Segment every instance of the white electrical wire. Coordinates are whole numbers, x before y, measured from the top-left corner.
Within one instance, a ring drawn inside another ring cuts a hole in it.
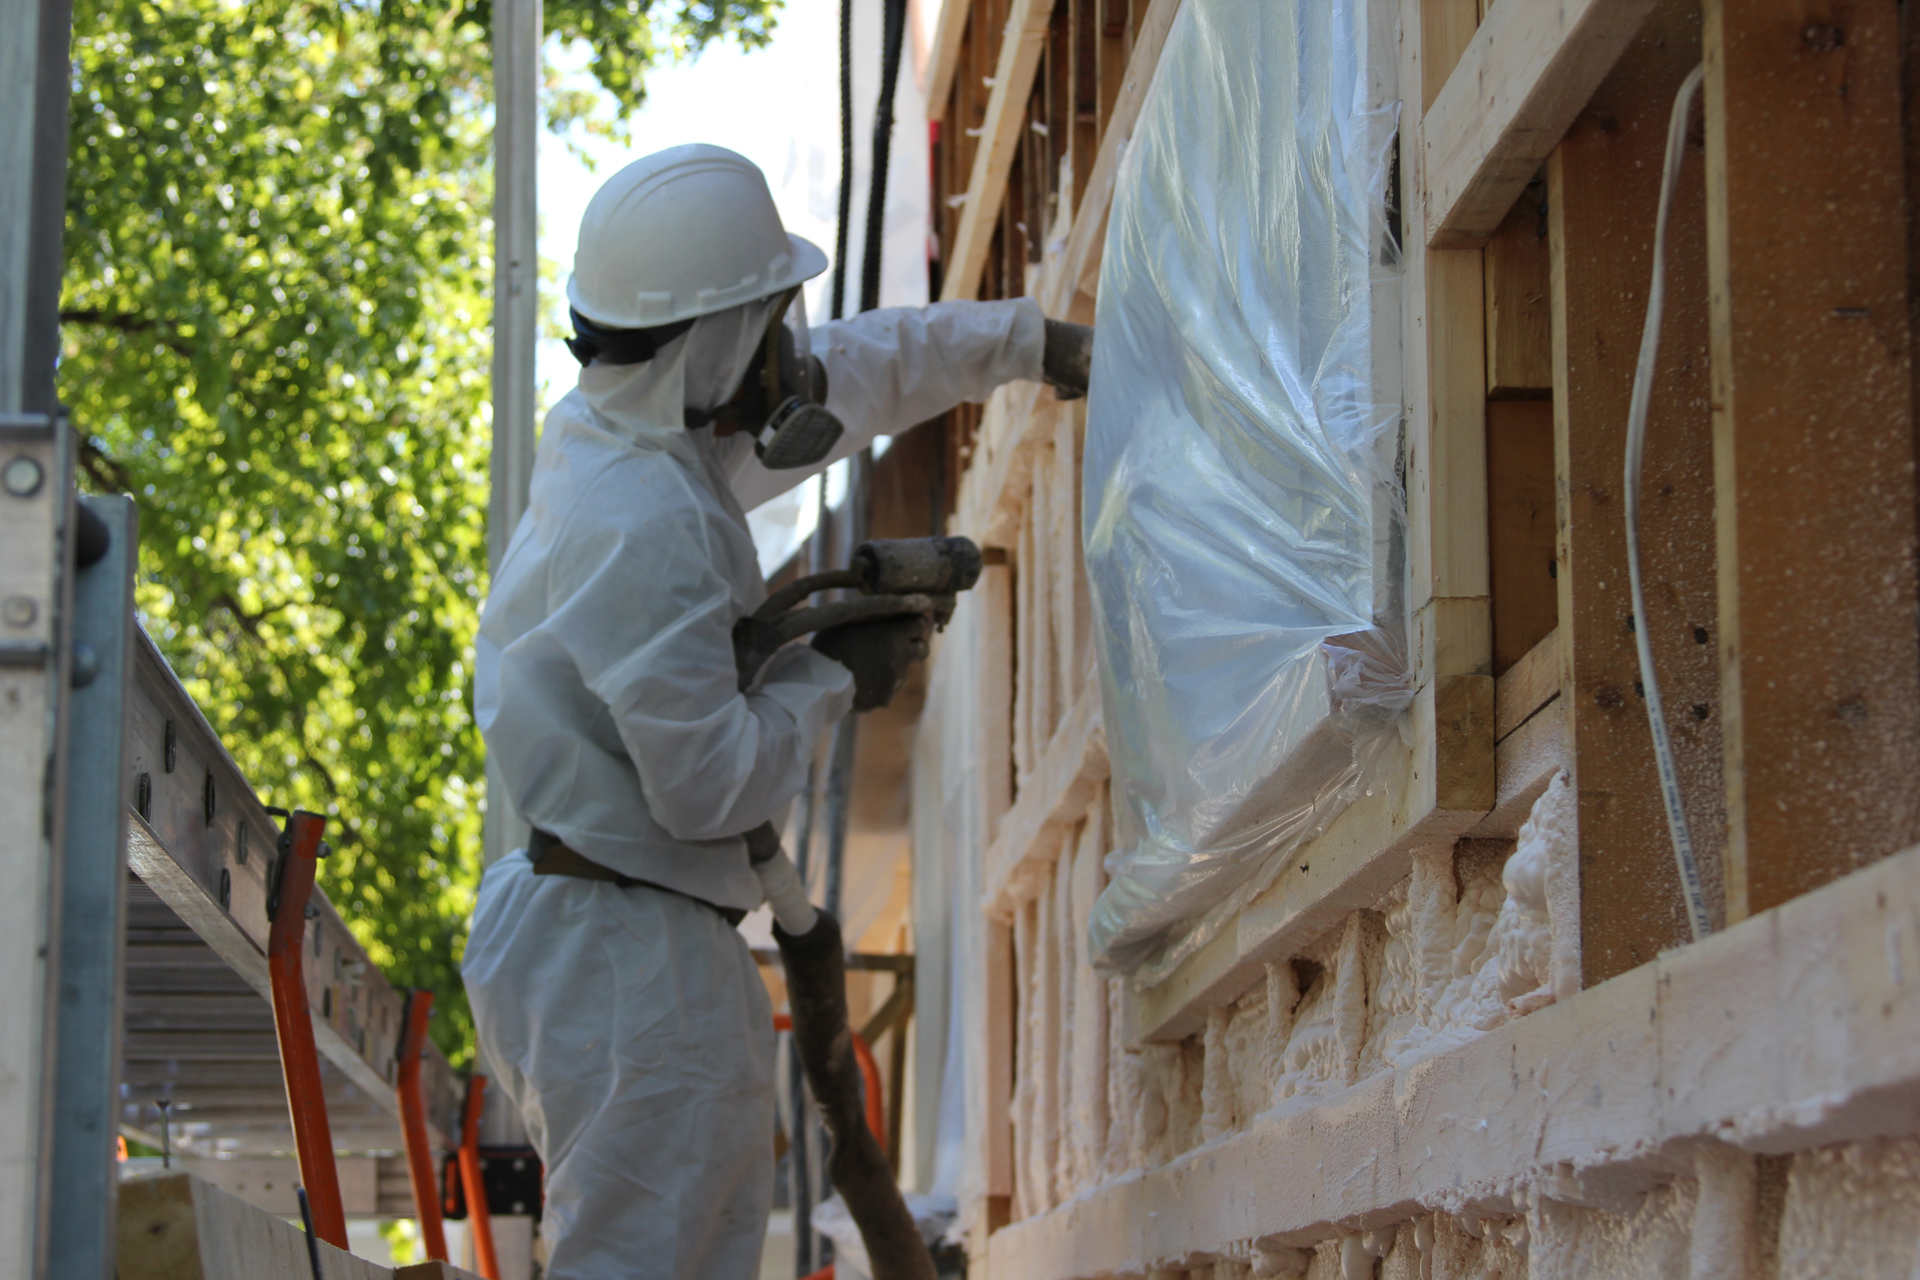
[[[1648,414],[1664,303],[1664,253],[1672,193],[1683,163],[1686,129],[1692,103],[1704,77],[1704,64],[1689,74],[1675,99],[1668,132],[1655,235],[1651,278],[1645,322],[1635,373],[1627,430],[1624,485],[1626,534],[1636,648],[1665,811],[1692,932],[1696,941],[1712,933],[1653,662],[1648,619],[1641,579],[1638,528],[1640,483]]]

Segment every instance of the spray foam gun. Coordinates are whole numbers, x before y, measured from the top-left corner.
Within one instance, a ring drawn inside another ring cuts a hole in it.
[[[773,592],[759,609],[736,624],[733,637],[740,687],[744,692],[767,659],[783,645],[801,636],[851,622],[872,621],[912,614],[928,615],[941,630],[951,618],[957,594],[977,584],[983,560],[978,546],[964,536],[867,541],[854,550],[849,567],[806,576]],[[834,589],[851,589],[859,594],[819,605],[805,603],[814,593]]]
[[[770,656],[784,645],[807,634],[846,624],[921,613],[942,629],[951,618],[958,593],[974,587],[984,564],[980,548],[965,536],[869,540],[855,548],[848,568],[807,575],[774,591],[757,610],[734,625],[733,638],[740,690],[746,691]],[[796,868],[781,850],[778,835],[769,822],[747,834],[748,851],[782,930],[797,937],[811,931],[818,913],[808,901]],[[857,594],[817,605],[807,603],[816,592],[847,589]]]

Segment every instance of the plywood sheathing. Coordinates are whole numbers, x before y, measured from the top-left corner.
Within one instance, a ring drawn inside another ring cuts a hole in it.
[[[1915,468],[1907,257],[1910,213],[1903,180],[1901,7],[1887,0],[1828,9],[1780,0],[1710,0],[1705,6],[1705,109],[1721,664],[1725,717],[1729,916],[1762,910],[1907,844],[1920,822],[1920,646],[1916,646]]]

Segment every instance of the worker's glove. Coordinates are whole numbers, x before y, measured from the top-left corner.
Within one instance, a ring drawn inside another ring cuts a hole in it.
[[[854,711],[867,711],[886,706],[903,686],[911,665],[928,657],[932,621],[923,614],[910,614],[877,620],[842,624],[817,633],[811,643],[815,649],[850,669],[855,681]]]
[[[1045,322],[1045,335],[1043,355],[1043,381],[1055,390],[1057,398],[1064,400],[1078,399],[1086,394],[1089,387],[1093,338],[1093,327],[1048,318]]]

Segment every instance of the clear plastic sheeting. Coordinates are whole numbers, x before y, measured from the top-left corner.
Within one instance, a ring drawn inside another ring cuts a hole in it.
[[[1369,24],[1365,0],[1187,0],[1176,19],[1119,176],[1102,267],[1086,448],[1084,525],[1118,838],[1090,930],[1099,964],[1155,981],[1204,941],[1363,789],[1366,757],[1411,701],[1405,647],[1398,252],[1386,215],[1388,165],[1396,122],[1392,28]]]

